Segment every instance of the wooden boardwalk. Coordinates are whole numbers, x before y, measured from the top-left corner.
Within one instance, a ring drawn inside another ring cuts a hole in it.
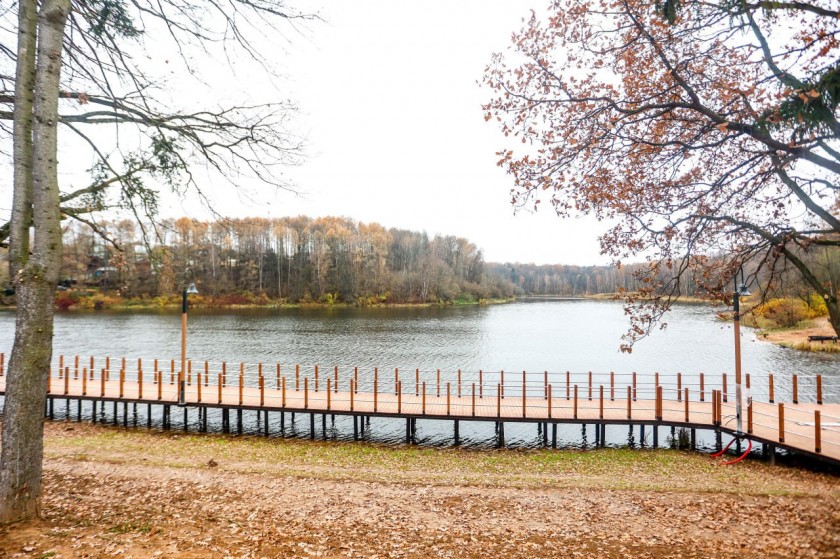
[[[736,432],[734,388],[723,374],[717,390],[702,376],[691,387],[679,374],[676,379],[666,379],[657,374],[650,386],[638,382],[634,372],[631,383],[620,387],[612,373],[606,386],[594,384],[592,373],[579,379],[567,373],[560,383],[551,383],[549,374],[480,373],[442,380],[440,370],[430,382],[421,379],[420,370],[406,378],[397,370],[386,379],[376,369],[371,378],[360,382],[358,368],[342,380],[337,368],[324,375],[316,366],[310,375],[302,374],[299,366],[287,376],[278,370],[269,374],[262,367],[247,374],[243,363],[234,374],[222,363],[221,373],[211,374],[205,362],[204,371],[193,374],[191,366],[183,381],[184,413],[197,408],[199,415],[208,408],[228,410],[254,410],[267,412],[291,412],[313,414],[326,414],[407,419],[408,430],[417,419],[453,420],[456,426],[461,421],[527,422],[548,424],[569,423],[603,425],[651,425],[706,429],[731,434]],[[823,401],[822,377],[815,377],[815,391],[808,402],[799,401],[799,380],[795,375],[785,403],[775,398],[773,376],[763,380],[768,402],[743,397],[743,434],[755,441],[840,463],[840,404]],[[179,401],[179,383],[172,364],[169,372],[160,371],[156,361],[152,372],[144,372],[139,359],[136,368],[128,373],[124,359],[117,370],[110,370],[110,360],[96,373],[91,358],[89,367],[80,367],[79,358],[66,367],[62,356],[49,381],[50,411],[54,399],[125,403],[163,406],[164,418]],[[0,353],[0,394],[5,394],[6,378]],[[746,375],[747,391],[752,380]]]

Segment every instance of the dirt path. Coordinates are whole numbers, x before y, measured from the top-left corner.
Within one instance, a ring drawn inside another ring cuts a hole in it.
[[[0,529],[0,557],[60,558],[186,558],[363,557],[392,558],[675,557],[840,557],[840,481],[835,477],[760,464],[744,466],[796,489],[794,493],[763,492],[746,481],[744,493],[688,490],[611,490],[583,477],[577,487],[563,487],[530,482],[527,487],[503,486],[495,475],[491,485],[425,482],[422,468],[412,468],[411,478],[374,466],[361,481],[331,478],[313,470],[312,476],[283,474],[274,469],[245,473],[222,462],[218,465],[173,466],[160,463],[157,447],[182,443],[138,432],[149,452],[127,450],[123,460],[112,459],[119,447],[101,455],[87,446],[81,455],[76,444],[99,434],[114,443],[107,429],[98,429],[91,435],[86,432],[48,439],[43,520]],[[619,465],[613,476],[651,475],[640,466]],[[458,459],[475,460],[469,451],[451,455],[454,469],[465,468]],[[303,442],[271,441],[276,445],[298,445],[310,455],[318,449]],[[731,481],[717,478],[717,467],[708,478],[710,487]],[[320,468],[347,468],[338,459]],[[231,444],[250,445],[246,439]]]

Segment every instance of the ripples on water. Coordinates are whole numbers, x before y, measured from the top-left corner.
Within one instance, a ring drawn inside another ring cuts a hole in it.
[[[593,372],[595,385],[608,383],[610,370],[617,374],[619,388],[628,384],[631,372],[637,372],[640,384],[651,383],[655,372],[670,380],[680,371],[693,390],[699,372],[707,374],[707,390],[727,371],[734,385],[734,356],[731,322],[717,322],[715,309],[705,306],[677,306],[668,317],[669,327],[638,343],[631,355],[618,352],[620,337],[629,326],[620,303],[595,301],[565,301],[465,307],[250,310],[224,311],[192,310],[189,319],[189,357],[197,362],[210,361],[216,369],[223,360],[232,366],[244,361],[248,376],[254,377],[258,361],[273,369],[278,362],[287,375],[297,363],[310,374],[316,364],[328,375],[338,365],[343,384],[357,366],[362,390],[371,386],[374,366],[391,383],[395,367],[413,388],[416,368],[431,386],[440,368],[442,382],[455,381],[457,369],[462,369],[465,385],[475,380],[477,371],[549,372],[549,383],[564,384],[566,370],[582,385],[589,371]],[[152,360],[158,358],[164,363],[180,358],[180,322],[177,312],[107,312],[89,313],[59,313],[56,318],[55,354]],[[826,400],[837,401],[840,390],[840,355],[797,352],[756,340],[752,330],[744,328],[742,341],[743,371],[753,376],[753,395],[766,398],[766,374],[775,373],[777,398],[789,395],[790,375],[798,372],[803,401],[813,396],[811,377],[821,373]],[[494,422],[461,422],[460,434],[463,446],[484,448],[496,445]],[[405,440],[405,422],[374,417],[364,439],[388,444]],[[452,444],[452,421],[418,420],[418,443],[435,446]],[[505,423],[506,445],[530,449],[543,443],[536,424]],[[594,444],[594,428],[582,432],[580,425],[558,425],[558,446],[578,448]],[[631,437],[626,426],[607,426],[607,443],[616,446],[639,442],[638,426]],[[9,352],[13,340],[14,314],[0,311],[0,351]],[[336,416],[335,426],[328,422],[327,436],[340,440],[353,440],[351,419]],[[287,435],[309,437],[309,417],[298,413],[295,424],[286,423]],[[244,433],[259,434],[263,430],[253,412],[244,412]],[[699,433],[698,446],[713,447],[714,439],[711,433]],[[276,436],[279,432],[279,414],[271,414],[269,429]],[[666,445],[671,428],[660,428],[660,445]],[[210,411],[209,425],[220,425],[220,412]],[[145,426],[145,406],[138,406],[138,422]],[[316,435],[322,436],[320,416],[316,421]],[[181,417],[173,414],[174,427],[180,426]],[[651,444],[651,428],[646,428],[647,445]]]

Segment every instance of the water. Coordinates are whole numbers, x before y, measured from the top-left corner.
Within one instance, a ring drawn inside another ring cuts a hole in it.
[[[243,361],[251,383],[259,361],[272,371],[278,363],[285,374],[292,374],[296,364],[311,378],[315,364],[320,366],[323,381],[337,365],[344,385],[355,366],[359,368],[361,390],[370,389],[373,367],[379,367],[381,386],[394,382],[394,368],[400,369],[405,392],[413,392],[416,368],[431,387],[440,368],[442,381],[455,382],[457,369],[461,369],[465,387],[477,380],[478,369],[484,371],[486,385],[495,387],[500,371],[509,371],[506,389],[512,395],[521,394],[521,371],[548,372],[551,384],[564,385],[566,370],[572,373],[573,383],[586,384],[588,372],[592,370],[594,385],[609,384],[609,373],[614,371],[619,395],[637,371],[640,398],[652,387],[654,372],[671,382],[679,371],[693,394],[701,371],[706,374],[706,391],[719,386],[721,373],[729,372],[730,393],[734,392],[734,351],[732,323],[717,321],[715,309],[707,306],[677,305],[668,317],[669,327],[638,343],[631,354],[619,352],[620,338],[629,325],[620,304],[606,301],[544,301],[490,306],[355,309],[351,308],[215,310],[190,310],[188,356],[196,362],[209,361],[214,373],[224,360],[234,372]],[[153,359],[161,359],[161,369],[168,370],[170,359],[180,360],[180,319],[177,311],[102,312],[57,314],[54,354],[95,356],[100,364],[105,356],[143,360],[148,371]],[[766,374],[775,374],[777,399],[789,395],[791,374],[800,374],[800,400],[813,399],[814,375],[823,374],[824,400],[837,401],[840,390],[840,354],[801,353],[757,340],[752,329],[742,328],[742,370],[753,377],[752,394],[757,398],[767,398]],[[496,436],[493,422],[461,422],[461,440],[466,446],[493,446]],[[364,438],[382,443],[405,440],[405,422],[374,418]],[[419,420],[417,442],[430,445],[450,444],[452,437],[452,422]],[[506,445],[529,448],[542,443],[535,424],[505,424]],[[559,445],[577,447],[594,442],[594,429],[560,425],[558,433]],[[0,350],[8,355],[13,341],[14,313],[0,311]],[[638,426],[631,436],[626,426],[608,426],[607,443],[617,445],[641,442]],[[327,424],[327,435],[339,439],[352,438],[352,420],[340,417]],[[298,414],[295,424],[286,423],[287,432],[309,437],[309,417]],[[244,432],[259,433],[263,427],[253,411],[244,413]],[[279,430],[279,420],[271,414],[269,429],[275,435]],[[210,411],[209,424],[220,425],[220,412]],[[145,406],[138,406],[138,423],[145,425]],[[700,435],[700,446],[713,444],[708,433]],[[542,374],[529,393],[542,390]],[[669,428],[660,430],[661,444],[670,434]],[[181,420],[177,411],[172,418],[176,428]],[[319,437],[323,425],[318,417],[316,428]],[[82,414],[90,414],[90,404],[86,404]],[[649,427],[645,436],[651,444]]]

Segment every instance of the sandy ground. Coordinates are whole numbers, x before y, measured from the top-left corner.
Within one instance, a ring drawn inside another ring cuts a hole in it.
[[[834,336],[835,334],[828,321],[828,317],[820,317],[812,320],[812,325],[808,328],[792,330],[784,330],[758,333],[757,339],[785,345],[791,347],[803,348],[807,347],[815,351],[840,351],[840,343],[834,342],[809,342],[808,337],[813,335],[830,336]]]
[[[233,440],[234,455],[209,462],[205,450],[189,451],[193,466],[159,457],[177,454],[180,442],[170,437],[137,433],[146,455],[114,437],[104,444],[81,447],[78,438],[108,434],[108,428],[48,424],[42,520],[0,528],[0,558],[276,558],[337,558],[622,557],[687,558],[840,557],[840,480],[837,476],[754,462],[732,467],[710,467],[706,456],[686,458],[688,485],[670,488],[668,480],[649,490],[615,490],[616,477],[655,479],[658,473],[643,465],[599,466],[598,476],[569,471],[567,481],[557,483],[565,474],[558,468],[535,476],[522,486],[506,482],[516,476],[497,470],[483,482],[460,483],[458,475],[426,471],[421,463],[406,463],[406,471],[376,465],[386,449],[372,449],[370,464],[355,480],[353,465],[314,456],[330,443],[267,441],[264,446],[296,445],[307,457],[294,475],[283,473],[285,461],[247,469],[248,456],[236,456],[236,443],[248,444],[247,439]],[[493,463],[495,454],[464,451],[451,454],[454,468],[467,468],[460,460]],[[337,468],[343,475],[328,475]]]

